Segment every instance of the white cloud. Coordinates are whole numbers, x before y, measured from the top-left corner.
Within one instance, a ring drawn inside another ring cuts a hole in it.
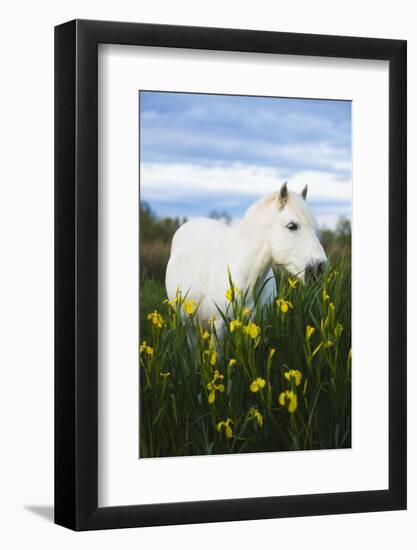
[[[186,196],[189,201],[193,196],[197,198],[222,193],[228,196],[249,196],[256,200],[262,196],[279,189],[285,178],[281,171],[268,167],[262,167],[255,165],[234,164],[227,166],[207,166],[192,164],[146,163],[141,163],[141,190],[143,198],[150,201],[154,200],[167,202],[180,200]],[[351,179],[340,180],[332,172],[312,171],[299,171],[289,179],[288,183],[290,190],[299,191],[307,184],[309,188],[309,200],[314,201],[330,202],[335,201],[351,201]]]

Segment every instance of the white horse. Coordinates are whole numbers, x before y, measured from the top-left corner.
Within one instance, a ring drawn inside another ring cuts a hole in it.
[[[166,272],[166,288],[169,299],[173,300],[178,290],[189,299],[198,303],[198,317],[201,322],[206,322],[214,316],[219,318],[216,306],[225,311],[227,306],[226,293],[230,286],[228,273],[230,273],[234,286],[251,295],[255,284],[261,284],[268,279],[263,290],[262,302],[264,303],[276,294],[275,281],[271,269],[273,265],[281,265],[304,282],[305,271],[322,271],[327,259],[317,234],[317,224],[305,201],[307,192],[307,187],[299,194],[287,191],[287,183],[283,183],[280,191],[267,196],[251,205],[240,222],[234,226],[228,226],[222,222],[206,218],[201,218],[188,221],[177,230],[172,240],[171,253]],[[216,321],[217,328],[221,329],[221,322]]]

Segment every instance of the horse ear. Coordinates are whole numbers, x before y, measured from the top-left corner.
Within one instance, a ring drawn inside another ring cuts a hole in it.
[[[279,196],[280,209],[283,209],[286,204],[288,199],[288,195],[287,182],[284,182],[280,189]]]
[[[302,198],[305,200],[306,200],[307,193],[308,189],[308,185],[306,184],[301,193]]]

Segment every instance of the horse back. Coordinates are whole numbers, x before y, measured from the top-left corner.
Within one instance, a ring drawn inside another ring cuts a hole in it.
[[[198,243],[198,247],[207,246],[210,248],[214,245],[217,245],[218,241],[223,237],[225,232],[229,228],[224,223],[208,218],[197,218],[187,222],[181,226],[179,228],[174,235],[171,244],[171,256],[179,249],[184,247],[191,248],[196,243]]]
[[[198,218],[187,222],[178,229],[174,235],[171,246],[171,252],[166,274],[166,286],[168,295],[171,299],[175,293],[177,288],[181,289],[183,293],[188,293],[189,297],[199,302],[206,297],[211,269],[216,260],[217,251],[229,228],[221,222],[206,218]]]

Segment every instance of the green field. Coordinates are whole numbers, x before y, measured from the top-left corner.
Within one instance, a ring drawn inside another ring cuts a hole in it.
[[[335,448],[351,447],[351,304],[350,259],[339,258],[320,278],[304,285],[282,273],[277,275],[277,296],[269,306],[246,308],[249,296],[230,282],[230,305],[224,317],[226,333],[220,342],[212,323],[202,328],[197,321],[198,305],[180,294],[175,302],[168,303],[160,273],[164,272],[168,247],[160,249],[166,251],[153,256],[142,270],[140,320],[141,331],[140,366],[140,457],[152,457]],[[259,301],[255,292],[255,305]]]

